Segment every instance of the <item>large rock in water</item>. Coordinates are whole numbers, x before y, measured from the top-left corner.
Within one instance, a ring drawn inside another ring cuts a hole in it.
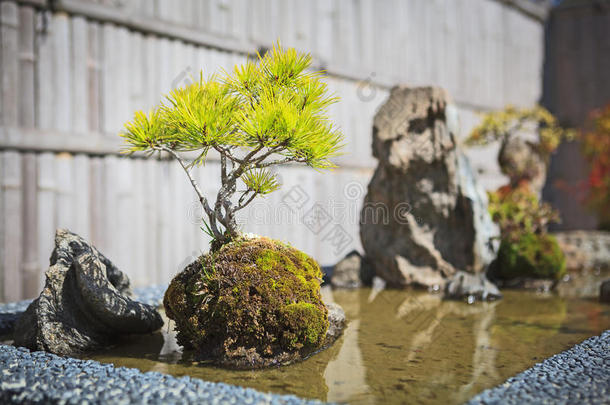
[[[15,326],[14,337],[15,344],[35,350],[42,350],[60,355],[76,355],[80,353],[101,348],[114,342],[118,336],[137,333],[148,333],[159,329],[163,324],[162,318],[154,307],[133,301],[129,298],[130,292],[128,278],[94,247],[77,235],[62,229],[58,229],[55,238],[55,248],[52,254],[50,266],[46,273],[46,284],[39,297],[32,302]]]
[[[361,215],[360,235],[364,249],[377,274],[392,286],[398,287],[413,284],[430,287],[441,286],[458,270],[474,273],[483,271],[495,256],[495,248],[491,243],[499,233],[487,210],[487,195],[477,184],[467,160],[458,149],[456,143],[457,113],[444,90],[432,87],[411,88],[399,86],[392,89],[389,99],[375,115],[373,130],[373,153],[379,162],[368,189]]]
[[[338,262],[334,267],[330,278],[330,282],[333,288],[344,288],[348,289],[353,288],[359,288],[365,285],[370,285],[374,276],[374,270],[366,258],[362,257],[358,251],[354,250],[347,254],[345,258]]]

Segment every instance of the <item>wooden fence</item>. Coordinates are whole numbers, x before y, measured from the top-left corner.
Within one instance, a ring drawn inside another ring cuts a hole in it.
[[[253,204],[243,217],[245,230],[289,241],[328,265],[359,245],[357,212],[375,163],[370,150],[372,117],[392,84],[439,85],[447,88],[457,103],[464,133],[476,122],[476,112],[512,104],[531,105],[540,98],[544,9],[524,0],[322,0],[318,1],[242,0],[128,0],[1,0],[0,5],[1,84],[0,177],[0,300],[14,300],[39,294],[57,226],[68,228],[91,240],[139,285],[166,282],[208,244],[199,228],[197,204],[186,180],[175,162],[121,157],[118,133],[135,110],[151,108],[170,88],[184,84],[202,68],[206,74],[244,61],[247,56],[281,38],[283,44],[311,52],[318,66],[328,70],[327,82],[341,100],[330,112],[345,134],[347,145],[336,172],[323,174],[297,166],[283,166],[279,172],[284,185],[280,191]],[[498,177],[490,150],[472,152],[472,159],[487,185],[497,184]],[[218,187],[219,167],[213,159],[196,175],[210,195]]]

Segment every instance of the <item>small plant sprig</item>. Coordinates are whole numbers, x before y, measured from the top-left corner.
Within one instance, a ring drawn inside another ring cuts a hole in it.
[[[335,167],[329,158],[337,155],[342,145],[342,134],[327,117],[327,107],[339,100],[327,94],[327,85],[321,80],[322,72],[309,70],[312,60],[310,55],[299,53],[293,49],[283,49],[278,42],[265,56],[258,55],[258,64],[250,61],[241,66],[235,66],[232,72],[212,76],[204,81],[203,75],[193,84],[171,91],[163,102],[147,114],[140,111],[135,113],[134,119],[126,124],[122,136],[127,144],[125,153],[144,152],[148,155],[165,152],[179,162],[189,179],[208,218],[206,229],[220,245],[239,235],[235,215],[258,196],[273,192],[280,186],[275,175],[268,169],[272,166],[292,162],[305,164],[316,169],[327,169]],[[191,172],[194,166],[203,164],[212,150],[220,155],[221,185],[212,206],[200,189]],[[195,152],[197,157],[188,162],[182,152]],[[238,184],[244,185],[238,191]]]
[[[565,129],[560,126],[557,120],[548,110],[541,106],[536,106],[532,108],[519,108],[509,105],[505,109],[491,112],[484,115],[480,124],[474,128],[464,143],[469,146],[489,144],[496,141],[507,142],[509,138],[525,131],[536,130],[539,142],[529,144],[546,162],[559,145],[563,139],[573,139],[574,131],[569,129]]]

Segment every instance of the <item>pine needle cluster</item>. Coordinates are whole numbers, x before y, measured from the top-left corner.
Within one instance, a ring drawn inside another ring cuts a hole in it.
[[[546,160],[559,145],[563,139],[573,139],[574,131],[569,129],[565,129],[560,126],[558,120],[545,108],[541,106],[536,106],[532,108],[519,108],[509,105],[504,110],[493,111],[483,115],[481,123],[474,128],[466,141],[466,145],[485,145],[495,141],[506,142],[510,137],[518,135],[523,132],[536,131],[538,138],[537,142],[529,143],[533,150]]]
[[[268,194],[278,189],[280,185],[274,173],[270,170],[271,166],[292,162],[304,164],[316,169],[327,169],[335,167],[330,159],[337,155],[342,145],[342,135],[326,115],[328,107],[339,100],[331,95],[322,79],[323,72],[309,70],[312,60],[310,55],[300,53],[293,49],[283,49],[278,42],[267,54],[227,72],[204,79],[203,74],[194,83],[171,91],[159,105],[147,114],[141,111],[135,113],[133,120],[127,123],[121,135],[127,144],[126,153],[143,152],[147,154],[166,153],[180,162],[197,194],[208,219],[206,227],[211,236],[222,243],[231,239],[239,233],[234,214],[249,204],[256,196]],[[191,172],[193,166],[205,164],[210,152],[219,154],[221,169],[221,185],[214,204],[210,204],[199,188]],[[188,160],[184,157],[185,152],[194,153],[195,158]]]

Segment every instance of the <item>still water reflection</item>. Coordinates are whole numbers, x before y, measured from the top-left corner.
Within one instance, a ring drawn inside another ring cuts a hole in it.
[[[491,387],[542,360],[610,327],[610,306],[583,299],[568,299],[528,292],[506,292],[503,300],[492,303],[467,304],[459,302],[442,301],[439,296],[421,292],[361,289],[352,291],[324,291],[325,299],[335,301],[345,309],[348,321],[343,337],[333,346],[301,363],[277,369],[257,371],[231,371],[195,364],[186,353],[182,354],[167,326],[162,333],[143,338],[132,338],[120,347],[89,357],[120,366],[135,367],[145,371],[157,371],[180,376],[186,375],[211,381],[221,381],[273,392],[323,400],[359,404],[413,403],[461,403],[486,388]]]

